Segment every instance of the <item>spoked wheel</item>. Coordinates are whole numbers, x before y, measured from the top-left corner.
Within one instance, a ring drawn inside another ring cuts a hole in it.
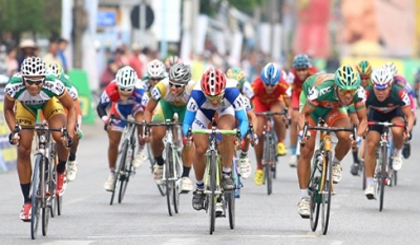
[[[321,187],[322,193],[321,191],[322,201],[322,234],[325,235],[327,234],[329,222],[332,194],[331,195],[332,189],[332,182],[333,184],[332,175],[332,153],[328,151],[326,158],[324,158],[323,171],[323,175],[324,181],[321,180]]]
[[[387,157],[388,150],[386,145],[383,145],[381,151],[382,149],[381,156],[381,160],[382,162],[380,168],[379,167],[380,172],[378,175],[378,182],[379,192],[378,190],[379,196],[379,211],[382,211],[383,207],[384,199],[384,192],[386,176],[387,173],[386,170],[388,155]]]
[[[50,201],[49,203],[50,196],[47,196],[47,190],[49,190],[51,181],[50,180],[51,176],[50,175],[51,168],[50,170],[48,164],[49,164],[47,160],[46,161],[42,161],[43,167],[40,169],[42,170],[44,174],[43,173],[44,178],[41,179],[41,197],[42,203],[41,201],[42,221],[42,232],[43,236],[46,236],[47,234],[48,227],[50,214],[51,212]],[[53,193],[50,194],[53,195]]]
[[[271,169],[273,167],[268,163],[267,162],[264,166],[265,171],[265,175],[267,187],[267,194],[270,195],[271,195],[272,191],[272,185],[273,173]]]
[[[210,230],[210,234],[214,234],[213,233],[215,229],[215,219],[216,215],[215,210],[216,198],[215,194],[216,188],[216,167],[217,161],[216,156],[214,152],[212,152],[211,157],[210,178],[210,194],[208,195],[209,201],[208,199],[209,211]]]
[[[50,212],[50,207],[47,206],[42,208],[42,232],[43,236],[46,236],[48,228]]]
[[[166,192],[167,202],[168,212],[171,217],[172,215],[172,209],[171,204],[172,206],[175,199],[174,195],[176,190],[175,185],[175,181],[171,180],[174,174],[172,152],[172,148],[168,145],[167,144],[166,151],[166,159],[164,168],[165,172],[165,176],[166,180],[165,179],[166,187]]]
[[[32,185],[32,193],[31,202],[32,206],[31,213],[31,237],[32,239],[36,239],[39,222],[40,208],[40,198],[39,200],[40,192],[40,176],[39,169],[40,165],[42,162],[42,155],[37,155],[34,168],[33,170]]]
[[[147,147],[146,145],[148,155],[151,168],[151,173],[153,174],[154,169],[154,165],[156,164],[151,147],[149,143],[148,142]],[[161,196],[165,196],[165,187],[162,183],[162,185],[157,184],[157,187]]]
[[[55,163],[53,159],[52,163],[53,162],[50,166],[52,166],[51,178],[52,178],[50,182],[50,188],[51,196],[49,197],[50,203],[49,202],[50,208],[51,214],[50,214],[53,219],[57,213],[57,204],[56,189],[57,177]]]
[[[309,187],[311,192],[310,195],[310,220],[311,230],[315,232],[318,224],[319,216],[320,205],[319,200],[319,195],[320,197],[318,190],[319,177],[317,176],[318,177],[313,177],[310,183],[310,187]]]
[[[174,187],[172,193],[173,191],[173,204],[175,213],[178,213],[179,211],[179,195],[180,191],[179,189],[179,185],[176,184],[176,182],[173,182]]]
[[[129,172],[126,169],[131,167],[127,165],[132,165],[126,160],[130,160],[131,159],[127,159],[128,154],[128,140],[126,140],[123,144],[121,148],[121,153],[119,167],[118,171],[119,173],[119,178],[115,180],[120,182],[119,187],[118,203],[121,203],[123,199],[128,183],[128,176]],[[115,193],[116,189],[115,187],[113,193]]]
[[[229,224],[231,229],[234,229],[235,225],[235,202],[234,191],[229,191],[225,193],[225,198],[227,203],[227,207],[229,216]]]

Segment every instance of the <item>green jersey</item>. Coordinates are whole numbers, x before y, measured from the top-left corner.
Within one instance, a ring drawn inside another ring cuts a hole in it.
[[[303,96],[306,97],[306,102],[310,105],[315,108],[320,107],[331,109],[336,107],[340,108],[345,106],[340,103],[340,102],[337,96],[336,91],[334,88],[335,81],[334,80],[334,74],[315,74],[306,79],[303,85],[302,92]],[[357,91],[354,96],[351,104],[354,104],[356,110],[364,108],[365,96],[365,91],[361,86]],[[302,107],[304,103],[302,104],[303,101],[301,100]]]
[[[43,85],[39,94],[34,96],[30,95],[25,86],[23,82],[22,74],[18,73],[11,77],[4,90],[7,97],[11,99],[16,100],[27,106],[28,106],[34,109],[41,109],[45,103],[49,101],[53,97],[60,97],[66,92],[66,88],[63,82],[59,80],[54,76],[46,76],[45,81]]]
[[[63,72],[61,72],[61,73],[58,77],[54,74],[50,74],[46,76],[52,80],[58,79],[59,80],[65,85],[69,94],[72,98],[74,100],[78,99],[78,92],[76,88],[70,80],[69,76]]]
[[[381,102],[377,99],[372,86],[367,87],[366,94],[367,97],[366,102],[366,106],[380,113],[384,113],[385,114],[391,112],[397,108],[410,106],[410,99],[405,89],[394,83],[391,88],[390,94],[388,98]]]

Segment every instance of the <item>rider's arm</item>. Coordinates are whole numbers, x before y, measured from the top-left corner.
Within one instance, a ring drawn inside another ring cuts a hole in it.
[[[243,108],[243,109],[235,111],[235,116],[237,119],[239,123],[239,127],[241,134],[241,138],[244,138],[247,133],[249,124],[248,119],[245,108]]]
[[[186,112],[185,114],[183,123],[182,128],[182,132],[184,136],[186,136],[190,127],[191,127],[194,121],[196,114],[198,110],[198,106],[194,98],[191,96],[189,99],[187,106]],[[194,90],[193,94],[195,92]]]
[[[252,123],[255,128],[257,124],[257,122],[258,120],[256,115],[254,111],[255,110],[250,109],[252,110],[247,111],[248,120]]]
[[[15,100],[7,95],[5,96],[4,105],[4,109],[3,107],[4,112],[4,116],[10,131],[12,132],[14,129],[16,122],[15,114],[14,110],[15,106]]]
[[[67,118],[67,129],[69,133],[70,137],[72,137],[73,138],[75,134],[76,123],[77,119],[77,109],[73,100],[69,93],[65,92],[62,96],[58,97],[59,100],[64,107],[68,111]]]
[[[155,99],[150,99],[147,104],[145,112],[144,117],[147,123],[150,123],[152,118],[153,112],[158,103],[158,101],[153,100]]]
[[[356,112],[358,119],[359,123],[357,132],[358,136],[363,136],[366,131],[368,125],[367,116],[367,111],[365,106],[363,104],[363,107],[358,107],[356,108]]]
[[[404,113],[406,119],[408,123],[407,129],[410,133],[412,130],[414,125],[414,121],[415,121],[414,115],[409,106],[406,106],[401,108],[403,113]]]
[[[235,116],[239,123],[239,127],[241,134],[241,138],[244,138],[247,133],[249,124],[247,115],[246,110],[247,102],[246,104],[246,99],[239,91],[236,87],[230,87],[228,88],[227,88],[225,93],[225,97],[233,107],[235,111]]]
[[[166,87],[165,87],[163,82],[159,82],[159,83],[155,85],[151,91],[151,97],[146,107],[145,115],[145,119],[147,123],[150,123],[152,119],[153,112],[160,100],[164,95],[166,92]]]
[[[298,118],[298,125],[300,130],[301,130],[303,129],[307,116],[308,118],[315,109],[315,107],[310,104],[308,103],[310,102],[306,102],[304,105],[303,109],[300,112]]]

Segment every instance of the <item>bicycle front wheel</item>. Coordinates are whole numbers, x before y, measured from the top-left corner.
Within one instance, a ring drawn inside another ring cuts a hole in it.
[[[121,181],[120,185],[119,196],[119,203],[121,203],[124,197],[132,171],[133,171],[133,167],[132,163],[134,158],[134,147],[130,146],[127,145],[127,148],[125,156],[126,157],[124,167],[122,170],[122,174],[120,177],[120,181]],[[131,154],[127,154],[130,150],[131,152]]]
[[[384,144],[381,147],[382,152],[381,153],[381,161],[380,172],[378,176],[379,186],[379,211],[382,211],[384,202],[384,193],[386,177],[386,169],[388,157],[388,148],[386,144]]]
[[[47,234],[48,227],[50,214],[51,212],[50,199],[53,194],[50,189],[51,185],[51,175],[50,170],[51,172],[51,166],[48,166],[49,162],[46,158],[42,157],[43,161],[42,162],[42,166],[41,170],[44,174],[42,175],[44,176],[41,180],[41,187],[42,185],[41,191],[42,191],[41,195],[41,199],[42,223],[42,232],[43,236],[46,236]],[[50,195],[47,195],[47,190],[50,191]]]
[[[211,153],[210,160],[210,177],[210,193],[208,199],[210,211],[209,209],[210,232],[212,235],[215,229],[215,216],[216,216],[215,212],[216,196],[215,197],[216,185],[217,165],[217,159],[216,154],[213,150]]]
[[[226,192],[225,197],[227,204],[228,208],[229,220],[229,224],[231,229],[234,229],[235,225],[235,202],[234,191],[228,191],[230,192]]]
[[[172,215],[172,208],[171,206],[174,199],[174,188],[175,190],[174,182],[172,179],[174,174],[173,163],[172,153],[172,149],[168,144],[166,147],[166,155],[165,168],[164,166],[165,172],[166,193],[167,198],[167,202],[168,212],[171,217]]]
[[[31,213],[31,237],[32,239],[36,239],[39,222],[40,208],[41,208],[39,196],[40,196],[40,176],[42,176],[39,170],[40,167],[42,163],[42,155],[38,154],[36,157],[35,163],[33,171],[32,182],[32,187],[31,194],[32,192],[31,202],[32,206]]]
[[[326,235],[328,230],[330,215],[331,204],[332,194],[331,195],[333,182],[332,177],[332,152],[328,151],[325,157],[324,158],[324,165],[326,165],[323,169],[323,173],[325,180],[321,190],[322,196],[322,235]]]

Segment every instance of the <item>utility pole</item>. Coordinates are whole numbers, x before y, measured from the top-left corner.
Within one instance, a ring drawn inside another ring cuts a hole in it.
[[[75,21],[74,20],[74,25],[73,29],[74,33],[73,40],[73,54],[74,68],[79,69],[83,68],[82,67],[82,61],[83,57],[82,52],[82,45],[84,24],[84,7],[83,9],[84,0],[74,0],[74,12],[73,17]]]

